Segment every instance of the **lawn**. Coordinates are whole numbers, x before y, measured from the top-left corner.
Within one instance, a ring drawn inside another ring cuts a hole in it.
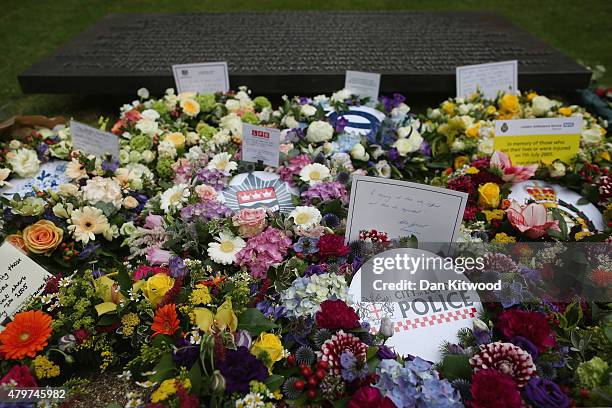
[[[607,85],[612,85],[612,1],[526,0],[502,1],[460,1],[446,0],[386,1],[366,0],[352,1],[330,0],[312,0],[303,2],[264,0],[176,0],[169,2],[158,0],[142,0],[122,1],[100,0],[2,0],[3,11],[0,17],[0,53],[2,60],[0,67],[0,119],[15,113],[53,114],[72,111],[101,102],[85,98],[50,95],[23,95],[16,79],[18,73],[106,14],[114,12],[148,12],[270,10],[294,9],[335,10],[401,9],[410,10],[486,10],[498,12],[554,47],[589,66],[602,65],[609,69],[600,82]]]

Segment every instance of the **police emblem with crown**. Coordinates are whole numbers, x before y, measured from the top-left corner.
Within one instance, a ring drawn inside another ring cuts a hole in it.
[[[234,211],[246,208],[264,208],[274,211],[279,211],[285,213],[291,212],[295,207],[293,204],[292,194],[295,194],[286,182],[282,181],[277,174],[260,171],[255,172],[240,174],[233,178],[228,187],[223,193],[223,197],[226,205]]]

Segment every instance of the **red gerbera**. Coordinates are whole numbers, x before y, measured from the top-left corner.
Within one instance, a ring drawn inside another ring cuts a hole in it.
[[[159,308],[158,308],[155,314],[154,320],[151,328],[154,332],[153,336],[163,334],[171,336],[175,333],[179,326],[179,321],[177,317],[176,308],[175,304],[168,304],[164,306]]]

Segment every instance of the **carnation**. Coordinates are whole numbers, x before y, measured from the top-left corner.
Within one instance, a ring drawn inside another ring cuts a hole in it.
[[[121,207],[123,197],[120,185],[115,179],[99,177],[95,177],[87,181],[86,185],[82,189],[83,195],[83,199],[93,205],[99,202],[102,202],[111,204],[117,208]]]
[[[34,150],[23,148],[25,149],[20,149],[7,155],[7,160],[13,171],[21,177],[25,177],[30,178],[36,176],[39,170],[40,161],[37,154]]]
[[[556,344],[554,334],[545,315],[538,312],[529,312],[517,309],[512,309],[502,312],[498,319],[497,326],[505,338],[509,340],[517,336],[521,336],[527,339],[537,347],[540,352],[544,352]]]
[[[505,408],[517,408],[522,407],[522,400],[516,384],[510,376],[493,369],[478,370],[472,377],[471,393],[472,399],[468,403],[471,408],[488,408],[492,407]]]
[[[236,263],[241,266],[245,266],[254,278],[261,278],[266,276],[268,268],[283,261],[286,254],[292,243],[290,239],[281,231],[269,226],[266,230],[250,238],[247,242],[245,247],[236,254]]]
[[[342,300],[326,300],[320,304],[320,309],[316,314],[316,323],[319,328],[323,328],[335,330],[339,329],[350,330],[360,327],[359,317],[353,308],[349,306]]]
[[[322,258],[335,257],[339,257],[347,255],[350,250],[348,246],[344,244],[344,237],[340,235],[330,234],[321,236],[318,243],[319,253]]]

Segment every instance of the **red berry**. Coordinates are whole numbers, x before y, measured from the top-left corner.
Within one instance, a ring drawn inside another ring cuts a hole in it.
[[[316,388],[317,384],[318,386],[318,381],[317,377],[313,375],[308,378],[308,384],[309,388]]]
[[[326,371],[320,368],[315,371],[315,376],[318,378],[316,379],[322,380],[326,375]]]
[[[301,374],[305,377],[308,377],[312,375],[312,370],[310,367],[306,366],[300,369]]]
[[[300,391],[304,389],[305,385],[305,382],[303,380],[299,380],[299,379],[294,382],[294,388],[295,388]]]
[[[316,390],[310,389],[309,389],[306,394],[309,399],[314,399],[316,396]]]
[[[290,366],[294,366],[296,361],[296,359],[294,355],[289,355],[287,358],[287,364]]]
[[[319,360],[317,364],[318,367],[324,370],[327,370],[329,368],[329,364],[328,362],[324,360]]]

